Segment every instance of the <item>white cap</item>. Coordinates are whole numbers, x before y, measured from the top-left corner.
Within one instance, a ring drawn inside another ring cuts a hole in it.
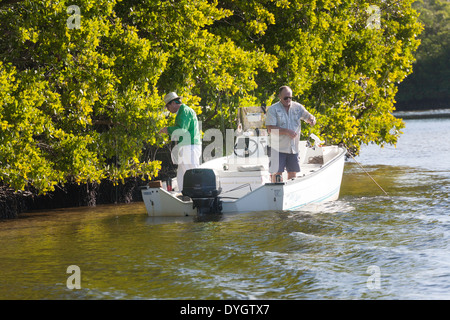
[[[180,98],[175,92],[171,92],[167,94],[164,98],[165,105],[166,104],[167,104],[172,101],[178,98]]]

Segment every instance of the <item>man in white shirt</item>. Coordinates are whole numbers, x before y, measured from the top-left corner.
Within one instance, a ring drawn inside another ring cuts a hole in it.
[[[268,108],[266,119],[266,126],[271,135],[271,151],[269,171],[272,177],[272,182],[275,182],[277,174],[281,176],[286,168],[288,179],[295,178],[297,173],[300,172],[299,157],[299,142],[301,127],[301,119],[312,126],[316,125],[316,120],[314,116],[307,111],[304,106],[297,102],[292,101],[292,90],[287,86],[282,86],[279,90],[279,101]]]

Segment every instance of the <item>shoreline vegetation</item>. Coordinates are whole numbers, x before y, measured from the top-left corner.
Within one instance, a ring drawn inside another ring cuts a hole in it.
[[[138,178],[129,178],[125,183],[114,186],[111,182],[105,181],[100,184],[87,184],[81,185],[71,184],[67,186],[45,195],[39,195],[30,191],[22,192],[15,192],[13,189],[0,186],[0,220],[11,219],[18,218],[20,213],[41,210],[48,210],[75,207],[88,206],[94,206],[104,204],[113,204],[137,202],[142,201],[142,197],[140,187],[146,185],[146,182]],[[403,111],[395,112],[394,116],[404,119],[413,119],[446,118],[450,117],[450,108],[445,109],[430,109],[420,110],[414,109]],[[160,177],[164,180],[171,172],[166,170]],[[172,169],[172,174],[176,171]]]
[[[421,43],[414,55],[416,60],[412,66],[414,72],[407,77],[399,84],[396,96],[396,111],[419,110],[433,108],[450,108],[450,67],[448,63],[450,56],[450,4],[448,1],[426,0],[413,2],[412,7],[420,14],[419,21],[423,24],[424,28],[420,36]]]
[[[44,195],[29,191],[15,191],[11,188],[0,186],[0,220],[11,219],[18,218],[21,213],[42,210],[49,210],[75,207],[94,206],[104,204],[108,204],[129,203],[143,200],[140,191],[140,187],[146,184],[141,179],[129,178],[122,184],[114,186],[110,181],[104,181],[99,184],[68,184]]]
[[[446,118],[450,117],[450,108],[435,108],[433,109],[418,109],[420,110],[414,109],[394,112],[394,116],[398,118],[405,119],[417,119],[440,118]]]
[[[304,136],[310,130],[330,144],[345,143],[355,155],[363,144],[395,144],[403,127],[402,118],[449,116],[449,41],[448,32],[450,3],[438,0],[334,1],[290,1],[252,0],[220,1],[192,0],[171,1],[87,0],[79,7],[65,1],[5,1],[0,3],[0,69],[0,219],[17,218],[23,212],[61,208],[141,201],[140,187],[153,179],[164,180],[175,175],[170,156],[170,143],[166,136],[158,135],[159,128],[169,125],[175,119],[164,115],[162,97],[165,92],[176,91],[197,113],[205,131],[210,128],[235,128],[239,106],[271,106],[276,99],[276,88],[287,84],[295,91],[296,99],[313,111],[319,125],[312,128],[302,128]]]

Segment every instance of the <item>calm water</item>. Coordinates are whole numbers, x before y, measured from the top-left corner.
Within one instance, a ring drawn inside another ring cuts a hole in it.
[[[357,160],[387,192],[387,197],[352,159],[346,163],[340,200],[329,204],[312,206],[298,212],[278,212],[229,215],[207,221],[199,221],[192,218],[164,219],[147,217],[143,203],[43,212],[24,215],[20,219],[0,222],[0,299],[450,299],[450,293],[450,138],[450,119],[405,120],[406,128],[396,148],[365,147]],[[73,275],[66,270],[71,264],[80,268],[80,289],[67,289],[68,278]]]

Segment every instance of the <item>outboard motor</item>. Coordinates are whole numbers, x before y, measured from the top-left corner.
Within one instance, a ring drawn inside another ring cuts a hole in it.
[[[199,214],[210,213],[214,214],[221,213],[222,208],[222,204],[218,196],[220,194],[221,190],[219,178],[212,169],[202,168],[196,168],[194,169],[190,169],[185,172],[183,180],[183,187],[182,194],[191,198],[193,201],[194,206]]]

